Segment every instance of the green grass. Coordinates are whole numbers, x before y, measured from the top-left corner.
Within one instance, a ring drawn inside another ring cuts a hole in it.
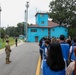
[[[6,42],[5,38],[3,43],[3,39],[0,39],[0,49],[5,48],[5,45],[6,43],[5,40]],[[11,37],[9,37],[9,42],[10,46],[15,44],[15,39]]]

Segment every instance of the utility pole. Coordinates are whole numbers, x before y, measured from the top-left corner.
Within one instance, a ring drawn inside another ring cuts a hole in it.
[[[24,16],[24,39],[26,42],[26,11],[25,9]]]
[[[26,23],[25,21],[26,27],[26,41],[28,41],[28,30],[27,32],[28,28],[27,30],[28,26],[28,12],[29,2],[27,0],[26,5],[26,10],[25,14],[26,18],[25,17],[26,21],[25,19]]]
[[[2,9],[1,8],[1,4],[0,7],[0,39],[1,37],[1,13]]]
[[[2,47],[1,38],[1,13],[2,9],[1,8],[1,4],[0,6],[0,49]]]

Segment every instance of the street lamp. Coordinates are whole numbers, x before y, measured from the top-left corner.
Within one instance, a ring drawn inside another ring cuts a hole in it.
[[[26,42],[28,38],[27,30],[28,22],[28,12],[29,2],[27,0],[26,5],[26,10],[25,14],[26,18],[25,17],[26,21],[25,19],[26,23],[25,21],[26,27]]]
[[[1,37],[1,12],[2,10],[0,5],[0,7],[0,39]]]

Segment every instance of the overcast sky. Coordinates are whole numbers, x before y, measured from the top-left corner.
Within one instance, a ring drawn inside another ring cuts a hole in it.
[[[17,26],[17,23],[25,21],[24,20],[24,11],[26,10],[25,3],[26,5],[26,1],[29,1],[28,15],[28,23],[33,23],[34,25],[35,21],[35,16],[36,12],[40,10],[43,11],[49,11],[49,4],[51,0],[4,0],[0,0],[0,5],[2,10],[1,13],[1,19],[0,17],[1,21],[1,27],[7,27],[8,25],[11,26]]]

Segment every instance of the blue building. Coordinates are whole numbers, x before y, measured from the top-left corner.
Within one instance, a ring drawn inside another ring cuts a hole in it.
[[[46,37],[53,38],[51,37],[60,38],[58,37],[62,34],[66,36],[64,37],[68,37],[68,29],[65,27],[53,22],[48,20],[49,18],[47,13],[43,13],[40,12],[36,13],[35,18],[36,16],[36,24],[34,24],[28,27],[28,39],[27,37],[28,42],[38,42],[42,37]]]

